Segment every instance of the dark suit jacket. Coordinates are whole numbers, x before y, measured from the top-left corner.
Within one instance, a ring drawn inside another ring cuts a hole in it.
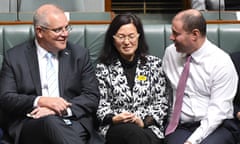
[[[237,72],[240,77],[240,52],[235,52],[237,53],[232,53],[231,56],[233,62],[237,71]],[[240,110],[240,83],[238,83],[238,88],[237,93],[234,100],[234,114],[236,117],[236,112],[239,112]]]
[[[234,100],[234,111],[235,121],[240,128],[240,119],[239,121],[236,117],[237,112],[240,112],[240,80],[239,79],[237,92],[235,97]],[[233,53],[230,55],[237,71],[237,72],[240,79],[240,57],[240,52],[237,52]],[[238,136],[238,137],[240,143],[240,133]]]
[[[0,75],[0,106],[9,116],[7,128],[10,136],[17,140],[18,140],[21,129],[22,123],[26,117],[27,113],[33,110],[33,103],[36,97],[42,95],[39,68],[34,40],[32,40],[16,46],[5,53],[4,61]],[[88,50],[79,46],[68,43],[66,49],[59,53],[59,82],[60,96],[72,103],[71,109],[73,113],[73,118],[80,122],[91,134],[94,129],[93,124],[93,115],[95,114],[99,100],[99,94],[93,66],[91,64]]]

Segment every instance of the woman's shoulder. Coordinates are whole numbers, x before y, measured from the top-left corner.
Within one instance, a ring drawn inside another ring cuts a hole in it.
[[[96,65],[96,69],[106,69],[108,67],[103,63],[97,63]]]
[[[158,68],[162,67],[162,59],[156,56],[152,55],[146,55],[146,60],[147,58],[146,62],[146,66],[147,65],[153,68],[153,67],[156,68],[157,67]]]
[[[161,58],[153,55],[146,55],[147,61],[150,62],[161,62],[163,60]]]

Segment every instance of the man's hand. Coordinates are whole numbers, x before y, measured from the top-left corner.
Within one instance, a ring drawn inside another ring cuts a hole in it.
[[[68,102],[61,97],[51,97],[41,96],[38,101],[38,106],[41,107],[45,107],[54,111],[57,115],[62,116],[66,114],[67,108],[71,106],[71,103]]]
[[[237,112],[237,119],[240,120],[240,112]]]
[[[185,142],[183,143],[185,144],[193,144],[191,142],[187,141]]]
[[[26,115],[32,118],[37,119],[45,116],[52,115],[56,115],[56,113],[52,110],[48,108],[44,107],[38,107],[36,108],[30,113]]]

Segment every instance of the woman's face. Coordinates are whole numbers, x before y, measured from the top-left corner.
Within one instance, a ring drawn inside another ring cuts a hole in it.
[[[122,57],[126,60],[131,61],[133,60],[135,55],[135,51],[137,50],[138,46],[138,41],[139,35],[135,26],[133,25],[135,24],[129,23],[131,24],[122,25],[113,37],[114,39],[114,43],[117,50],[121,56]]]

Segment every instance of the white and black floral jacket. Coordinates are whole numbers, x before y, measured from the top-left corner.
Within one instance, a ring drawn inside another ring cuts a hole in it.
[[[96,69],[96,75],[99,83],[100,97],[100,101],[99,106],[97,112],[97,116],[100,121],[103,121],[104,117],[108,114],[113,114],[115,115],[125,111],[131,112],[144,119],[145,116],[152,116],[157,123],[158,126],[154,125],[149,126],[156,135],[160,138],[164,138],[164,120],[166,119],[168,108],[168,98],[165,75],[162,68],[162,63],[161,59],[154,56],[148,55],[146,64],[144,66],[140,64],[140,60],[138,60],[135,77],[134,84],[132,91],[128,85],[126,76],[124,75],[124,71],[119,60],[112,64],[108,66],[101,64],[97,64]],[[108,129],[109,125],[104,126],[100,126],[101,134],[105,136]]]

